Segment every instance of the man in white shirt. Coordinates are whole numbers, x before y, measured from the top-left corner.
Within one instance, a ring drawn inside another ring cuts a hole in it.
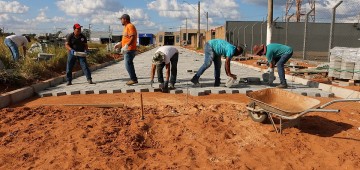
[[[28,36],[14,35],[10,35],[5,38],[4,43],[8,47],[12,54],[13,60],[16,61],[20,58],[19,49],[19,47],[22,47],[24,56],[25,58],[26,54],[27,46],[30,41],[30,38]]]
[[[157,70],[158,80],[159,83],[162,83],[163,87],[163,89],[167,90],[168,88],[173,89],[175,89],[174,84],[175,86],[177,75],[177,66],[179,54],[178,50],[174,47],[170,46],[161,46],[155,53],[152,60],[151,81],[152,84],[154,81],[155,68]],[[166,80],[164,81],[163,75],[163,71],[164,65],[166,68]],[[170,78],[170,87],[169,84],[169,76]]]

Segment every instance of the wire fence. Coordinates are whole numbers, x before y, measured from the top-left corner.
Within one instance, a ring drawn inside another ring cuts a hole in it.
[[[296,22],[296,16],[287,17],[283,17],[282,21],[273,21],[272,30],[272,42],[284,44],[291,46],[294,50],[294,57],[307,60],[325,61],[329,61],[329,52],[331,48],[338,47],[353,47],[360,48],[360,3],[353,1],[343,1],[345,2],[331,5],[325,8],[319,4],[315,15],[309,10],[303,14],[300,22]],[[236,45],[245,44],[248,46],[247,50],[248,54],[252,52],[252,47],[256,44],[266,44],[267,21],[228,21],[226,24],[226,40]]]

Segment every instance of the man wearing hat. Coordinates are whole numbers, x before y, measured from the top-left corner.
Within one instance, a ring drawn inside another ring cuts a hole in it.
[[[154,81],[155,68],[157,70],[158,80],[158,82],[163,84],[163,89],[167,90],[168,88],[173,89],[175,89],[174,84],[175,86],[177,75],[177,66],[179,53],[177,49],[175,47],[169,46],[161,46],[155,53],[152,60],[151,81],[152,84]],[[163,72],[163,68],[166,67],[166,80],[164,83]],[[169,84],[169,76],[170,78],[170,87]]]
[[[285,45],[274,43],[272,43],[266,46],[264,45],[257,46],[259,45],[255,45],[253,48],[254,55],[266,55],[267,60],[269,64],[268,72],[272,75],[274,74],[274,69],[275,65],[276,65],[278,69],[278,73],[280,80],[280,85],[276,86],[279,88],[287,88],[287,83],[285,77],[285,73],[284,66],[287,61],[291,58],[293,54],[293,49],[290,47]]]
[[[220,86],[221,81],[220,83],[221,63],[221,56],[224,56],[226,58],[225,67],[226,74],[234,80],[237,79],[237,76],[231,73],[230,67],[230,63],[233,56],[238,56],[242,54],[243,50],[243,48],[239,46],[235,46],[231,44],[224,40],[218,39],[214,39],[209,41],[205,44],[205,49],[204,51],[205,55],[204,59],[204,63],[200,68],[198,71],[191,80],[192,83],[196,85],[199,84],[199,79],[200,77],[205,71],[207,69],[211,66],[212,62],[214,62],[214,69],[215,81],[214,86],[216,87]]]
[[[14,61],[17,61],[20,57],[19,51],[19,47],[22,47],[24,56],[25,58],[26,54],[27,46],[30,41],[31,41],[30,38],[31,37],[19,35],[10,35],[5,38],[4,43],[9,49],[12,55]]]
[[[79,60],[80,64],[81,67],[86,77],[89,84],[93,84],[90,70],[88,66],[86,57],[82,56],[77,56],[77,52],[80,52],[87,53],[88,48],[86,36],[81,33],[81,28],[83,27],[79,24],[78,23],[74,24],[73,29],[74,31],[68,35],[66,39],[65,46],[68,51],[68,55],[66,72],[67,80],[67,85],[72,85],[72,70],[76,62],[76,60]]]
[[[122,39],[123,40],[115,45],[115,49],[122,47],[121,52],[124,56],[126,69],[130,77],[130,81],[129,81],[125,84],[129,85],[132,85],[138,83],[138,80],[135,71],[135,69],[133,61],[135,57],[137,46],[137,32],[136,28],[130,21],[130,16],[127,14],[123,14],[120,18],[121,22],[124,27]]]

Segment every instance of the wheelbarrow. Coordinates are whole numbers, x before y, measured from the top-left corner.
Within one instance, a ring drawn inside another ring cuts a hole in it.
[[[251,100],[247,107],[248,113],[253,121],[263,123],[269,120],[272,124],[274,128],[277,133],[282,133],[283,125],[283,119],[289,121],[287,122],[290,126],[298,125],[301,117],[308,113],[313,112],[326,112],[339,113],[341,110],[327,109],[323,109],[332,104],[340,102],[355,102],[360,101],[360,99],[344,99],[334,100],[320,106],[320,101],[316,99],[297,94],[287,91],[276,88],[269,88],[261,90],[250,92],[245,95]],[[278,129],[274,121],[272,116],[280,118],[280,126]]]

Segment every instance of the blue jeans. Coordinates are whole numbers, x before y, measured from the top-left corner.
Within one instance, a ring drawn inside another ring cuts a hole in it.
[[[280,79],[280,83],[283,84],[287,84],[285,77],[285,73],[284,66],[288,60],[292,57],[293,53],[289,53],[291,54],[287,54],[282,56],[277,60],[275,60],[278,71],[278,74]]]
[[[9,49],[10,50],[14,61],[17,61],[18,60],[20,56],[19,52],[18,47],[11,39],[7,38],[5,38],[4,43]]]
[[[67,81],[70,82],[72,81],[72,71],[74,66],[76,62],[76,60],[79,60],[80,64],[81,67],[87,79],[88,80],[92,80],[91,73],[87,63],[86,57],[81,57],[75,56],[69,53],[68,52],[67,66],[66,71]]]
[[[219,82],[220,83],[221,65],[221,56],[216,56],[213,50],[209,44],[207,43],[206,42],[204,53],[205,53],[204,60],[204,64],[203,64],[195,75],[194,77],[198,80],[203,73],[211,66],[212,62],[214,62],[214,72],[215,82]]]
[[[174,85],[175,85],[177,76],[177,66],[179,53],[175,53],[170,60],[170,83]],[[163,69],[165,66],[165,62],[160,63],[162,64],[157,65],[157,69],[158,81],[159,83],[163,83],[164,82],[163,73]]]
[[[131,80],[136,81],[137,81],[137,77],[135,71],[134,62],[133,64],[134,57],[135,59],[136,50],[129,50],[131,51],[127,51],[124,57],[125,59],[125,66],[127,71],[129,75]]]

